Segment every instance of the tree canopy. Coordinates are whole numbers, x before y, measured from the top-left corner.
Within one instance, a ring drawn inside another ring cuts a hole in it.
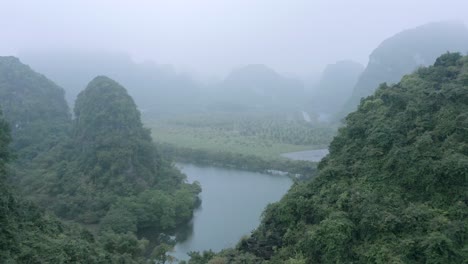
[[[6,119],[10,124],[11,132],[13,137],[12,148],[16,151],[21,151],[21,159],[31,160],[39,154],[52,146],[63,137],[67,130],[71,120],[69,110],[64,98],[64,90],[41,74],[37,73],[14,57],[0,57],[0,104],[2,108]]]
[[[248,255],[252,263],[461,263],[468,259],[467,243],[468,225],[468,58],[456,53],[448,53],[438,58],[433,66],[419,69],[416,73],[406,76],[396,85],[381,85],[375,94],[361,101],[358,110],[348,115],[345,127],[341,128],[330,146],[330,154],[320,162],[318,176],[306,184],[296,184],[280,202],[271,205],[265,210],[261,224],[249,237],[239,242],[235,252],[228,250],[217,255],[226,263],[246,263],[238,261]],[[206,262],[193,259],[190,263],[206,263],[212,256],[208,256]]]
[[[72,120],[63,97],[63,90],[13,57],[0,58],[0,105],[6,109],[5,119],[0,115],[0,263],[144,263],[149,256],[148,240],[137,238],[137,232],[149,228],[158,234],[167,233],[190,220],[198,202],[199,184],[185,184],[185,176],[167,160],[159,155],[151,139],[149,130],[143,127],[138,109],[124,87],[109,78],[101,76],[95,78],[79,96],[75,105],[75,118]],[[13,155],[7,145],[12,141]],[[10,163],[11,156],[17,159]]]
[[[140,119],[140,114],[133,100],[122,86],[107,77],[99,76],[92,80],[84,91],[79,94],[74,110],[75,114],[69,138],[53,149],[37,158],[29,176],[25,176],[22,185],[32,197],[61,217],[87,224],[100,223],[119,226],[109,228],[122,232],[133,231],[145,227],[155,227],[164,230],[173,228],[178,224],[191,219],[191,213],[197,202],[196,196],[200,190],[199,186],[184,183],[185,176],[178,171],[170,162],[160,157],[151,139],[149,130],[144,128]],[[164,210],[153,210],[145,211],[143,207],[152,203],[144,198],[157,201]],[[169,222],[162,225],[161,218]],[[122,229],[123,220],[127,225]],[[108,229],[107,225],[100,228]]]
[[[25,200],[17,194],[15,188],[8,183],[7,179],[11,173],[10,169],[6,167],[11,157],[9,148],[10,136],[9,127],[0,111],[0,263],[114,263],[118,262],[133,263],[144,263],[143,253],[147,244],[146,240],[138,240],[135,235],[130,233],[122,234],[106,233],[96,238],[88,231],[76,225],[63,223],[52,215],[46,213],[31,202]],[[120,243],[119,247],[113,246]]]

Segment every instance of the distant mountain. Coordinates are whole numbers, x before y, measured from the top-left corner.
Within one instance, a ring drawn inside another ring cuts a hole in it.
[[[340,119],[356,108],[362,98],[371,95],[378,85],[383,82],[394,83],[398,81],[403,75],[411,73],[421,66],[431,65],[439,55],[448,52],[446,51],[468,53],[468,30],[463,23],[453,22],[439,22],[426,24],[415,28],[403,31],[385,40],[374,50],[370,56],[368,65],[356,84],[351,97],[344,107],[339,116]]]
[[[18,58],[12,57],[0,57],[0,105],[3,110],[5,118],[10,124],[13,141],[12,146],[14,150],[26,152],[22,153],[22,157],[28,157],[32,158],[45,149],[54,141],[63,136],[71,120],[68,106],[64,98],[64,90],[46,77],[36,72],[26,65],[20,62]]]
[[[311,110],[320,116],[325,120],[340,111],[347,100],[348,100],[352,93],[353,88],[364,69],[364,66],[354,61],[339,61],[335,63],[328,65],[325,69],[312,95]]]
[[[118,53],[71,51],[37,52],[26,52],[20,53],[21,58],[36,69],[45,74],[65,89],[67,101],[73,105],[77,95],[86,85],[88,80],[98,75],[108,76],[125,86],[144,115],[151,116],[179,113],[186,113],[214,111],[276,110],[298,108],[298,104],[305,105],[306,98],[302,81],[282,76],[264,65],[249,65],[232,71],[224,80],[208,85],[201,84],[187,75],[176,72],[171,66],[152,63],[136,63],[126,54]]]
[[[108,76],[127,87],[129,93],[134,99],[141,111],[151,114],[162,114],[166,112],[176,112],[183,108],[192,109],[198,107],[197,102],[200,95],[199,84],[186,75],[178,73],[169,65],[159,65],[151,62],[141,63],[135,63],[128,54],[121,53],[99,52],[69,51],[39,52],[25,52],[20,54],[21,58],[36,69],[45,74],[66,89],[66,99],[72,106],[78,93],[85,88],[88,81],[98,75]]]
[[[271,110],[274,109],[279,110],[284,108],[291,109],[297,108],[304,99],[304,88],[302,82],[295,79],[284,77],[265,65],[257,64],[252,64],[233,70],[222,82],[217,85],[213,101],[218,101],[230,105],[235,104],[241,109]]]

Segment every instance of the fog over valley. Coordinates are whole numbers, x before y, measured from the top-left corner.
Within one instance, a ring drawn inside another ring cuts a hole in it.
[[[468,249],[468,0],[373,1],[369,0],[289,0],[159,0],[41,1],[0,1],[0,181],[0,263],[251,264],[369,263],[467,263]]]
[[[467,23],[466,12],[468,2],[461,0],[371,1],[367,0],[345,1],[340,0],[324,1],[296,0],[292,1],[262,0],[257,1],[237,0],[213,1],[209,0],[195,1],[176,0],[140,1],[56,1],[52,0],[38,1],[19,0],[15,1],[3,1],[0,6],[5,11],[0,20],[4,40],[0,45],[0,55],[17,55],[21,52],[32,51],[107,51],[127,53],[138,62],[153,61],[157,63],[174,65],[178,70],[207,78],[214,76],[222,78],[235,68],[250,64],[265,64],[282,74],[305,77],[321,72],[327,64],[347,59],[366,65],[370,53],[384,39],[399,32],[425,23],[446,20],[460,20]]]

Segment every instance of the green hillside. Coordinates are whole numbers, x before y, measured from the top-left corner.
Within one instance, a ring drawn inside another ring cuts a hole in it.
[[[138,240],[134,234],[117,234],[109,232],[102,233],[98,238],[88,231],[76,225],[65,224],[52,215],[46,213],[32,203],[21,198],[16,192],[15,188],[8,184],[7,179],[12,176],[12,171],[7,166],[12,156],[8,145],[11,140],[9,127],[0,111],[0,263],[144,263],[144,251],[148,243],[144,240]]]
[[[203,255],[195,254],[190,263],[222,263],[465,263],[468,258],[468,59],[456,53],[440,56],[432,67],[419,69],[415,74],[406,76],[397,84],[391,86],[383,85],[371,96],[362,101],[357,111],[347,116],[346,123],[330,145],[330,153],[319,165],[319,175],[307,184],[296,184],[280,202],[270,205],[264,213],[261,225],[247,238],[241,241],[235,250],[227,250],[214,257],[208,251]]]
[[[123,87],[111,79],[102,76],[95,78],[79,96],[75,105],[75,118],[72,125],[70,138],[35,160],[34,169],[21,184],[24,192],[44,206],[52,210],[60,217],[88,224],[101,224],[100,229],[111,229],[119,232],[136,231],[142,228],[153,227],[162,230],[166,230],[190,219],[197,200],[196,195],[200,191],[198,186],[184,183],[185,176],[158,154],[152,142],[149,130],[143,127],[139,113],[134,102]],[[155,203],[152,208],[151,200]]]
[[[0,116],[0,263],[142,263],[149,259],[164,257],[165,251],[171,248],[163,242],[172,242],[152,238],[151,245],[145,238],[144,230],[149,230],[164,237],[174,232],[175,228],[188,222],[192,217],[194,208],[199,204],[198,194],[201,190],[199,184],[185,184],[185,176],[167,160],[159,155],[152,141],[149,129],[144,128],[134,101],[123,87],[107,77],[96,77],[78,97],[72,121],[63,96],[63,90],[13,57],[0,58],[0,105],[6,109],[5,117]],[[151,249],[155,245],[159,249],[152,253]],[[12,141],[11,151],[8,144]]]
[[[22,159],[30,160],[38,155],[38,154],[56,144],[64,135],[69,127],[71,119],[68,106],[64,98],[64,90],[41,74],[35,72],[28,66],[21,63],[16,57],[0,57],[0,105],[2,108],[6,119],[10,124],[11,131],[13,139],[12,148],[16,151],[20,151]]]

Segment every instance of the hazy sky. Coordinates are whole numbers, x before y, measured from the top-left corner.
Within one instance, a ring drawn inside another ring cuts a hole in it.
[[[462,20],[468,25],[468,0],[184,0],[75,0],[0,0],[0,34],[0,55],[16,55],[20,50],[39,49],[93,49],[129,52],[136,60],[153,60],[159,63],[175,65],[179,69],[209,75],[223,75],[232,68],[251,63],[267,64],[279,72],[305,76],[323,68],[327,64],[344,59],[353,59],[366,65],[369,53],[384,39],[402,30],[433,21],[448,20]]]

